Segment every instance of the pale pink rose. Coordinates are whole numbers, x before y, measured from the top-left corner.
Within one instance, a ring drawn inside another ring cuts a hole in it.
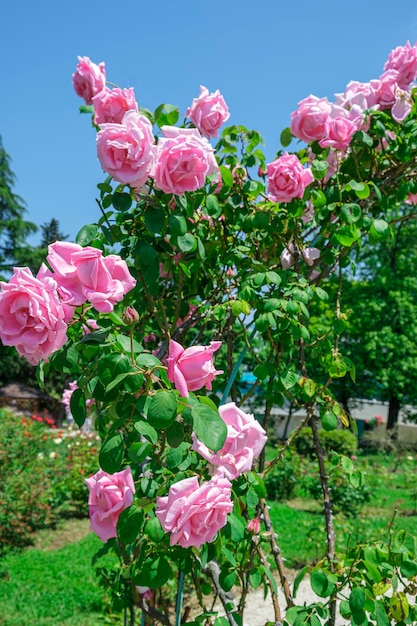
[[[254,518],[248,522],[247,529],[250,533],[255,535],[259,534],[260,528],[260,521],[258,517]]]
[[[129,185],[134,189],[140,189],[147,181],[155,160],[156,148],[151,124],[145,116],[133,111],[129,111],[124,116],[121,124],[103,124],[97,135],[97,154],[103,170],[112,176],[118,182]]]
[[[69,383],[68,388],[64,389],[61,399],[61,402],[68,411],[70,408],[70,403],[73,392],[77,389],[78,389],[78,385],[77,381],[73,381]]]
[[[377,99],[374,88],[370,82],[366,83],[355,81],[350,81],[346,87],[345,92],[335,94],[335,104],[343,107],[349,109],[354,106],[357,106],[362,111],[376,107]]]
[[[320,99],[315,96],[311,95],[297,103],[298,107],[295,111],[291,113],[291,122],[290,129],[292,134],[296,137],[303,140],[308,143],[312,141],[317,141],[325,136],[325,123],[331,111],[331,103],[325,98]]]
[[[200,95],[193,99],[191,106],[187,109],[186,116],[191,119],[192,123],[197,127],[201,134],[208,138],[217,137],[219,129],[222,125],[230,116],[229,110],[225,101],[219,90],[217,90],[213,93],[209,93],[208,89],[200,85]]]
[[[47,360],[50,356],[64,345],[67,339],[67,327],[64,308],[58,294],[56,281],[52,277],[45,276],[42,280],[33,276],[29,268],[15,268],[12,276],[8,283],[1,282],[0,305],[0,339],[4,345],[16,347],[17,352],[33,365],[37,365],[41,359]]]
[[[353,136],[358,129],[357,125],[345,116],[337,116],[333,118],[329,117],[325,125],[325,137],[319,141],[319,145],[324,148],[330,146],[336,150],[345,151],[351,141]]]
[[[157,497],[157,506],[156,515],[165,531],[171,533],[170,546],[179,545],[185,548],[192,547],[198,548],[204,543],[213,541],[218,531],[227,524],[227,514],[233,510],[233,503],[231,499],[231,483],[225,478],[215,476],[210,480],[199,485],[197,476],[192,476],[171,485],[168,496]]]
[[[98,322],[94,319],[88,319],[85,324],[82,324],[83,333],[86,334],[91,334],[91,332],[99,330]]]
[[[258,458],[267,440],[266,432],[251,414],[247,414],[232,402],[219,407],[218,411],[227,428],[227,436],[223,447],[217,452],[210,451],[206,445],[199,440],[194,433],[192,434],[193,442],[192,449],[196,451],[204,458],[216,467],[216,474],[226,476],[230,481],[251,469],[254,459]]]
[[[123,471],[117,472],[113,474],[109,474],[101,469],[94,475],[85,481],[89,490],[89,496],[88,500],[90,520],[90,528],[94,532],[106,543],[110,538],[117,537],[116,526],[120,513],[132,504],[135,488],[130,467],[126,467]]]
[[[105,87],[106,80],[105,65],[103,62],[98,65],[94,63],[87,57],[80,57],[79,55],[75,73],[72,76],[73,85],[77,95],[84,99],[87,105],[91,105],[93,101],[93,97],[102,91]]]
[[[384,66],[384,70],[394,70],[398,72],[398,83],[401,88],[407,88],[411,82],[415,81],[417,74],[417,43],[413,47],[408,40],[404,46],[399,46],[391,51]]]
[[[215,376],[224,372],[222,371],[217,371],[214,366],[213,361],[213,353],[217,351],[220,347],[222,342],[218,341],[211,342],[209,346],[195,346],[185,349],[176,341],[170,340],[167,362],[168,370],[168,378],[175,386],[182,397],[189,397],[189,391],[195,391],[204,387],[210,391],[212,387],[211,384]]]
[[[413,205],[417,206],[417,193],[409,193],[405,201],[406,204]]]
[[[314,181],[314,176],[309,168],[304,168],[297,156],[286,153],[271,163],[267,164],[268,186],[268,198],[274,202],[288,202],[295,198],[301,198],[304,194],[306,187]]]
[[[171,126],[163,126],[161,130],[165,136],[159,139],[157,147],[157,162],[150,175],[155,179],[156,186],[164,192],[180,195],[187,191],[194,191],[204,186],[207,177],[218,171],[213,148],[209,143],[206,138],[202,137],[197,129],[183,129]]]
[[[313,203],[309,200],[306,205],[306,209],[304,213],[301,217],[301,219],[304,224],[307,224],[314,220],[315,213],[315,209]]]
[[[282,269],[285,270],[289,269],[295,262],[296,258],[300,257],[311,267],[314,263],[320,256],[320,252],[317,248],[311,247],[305,248],[297,251],[293,243],[289,243],[287,247],[282,251],[280,258]]]
[[[93,98],[94,112],[94,123],[99,126],[110,123],[122,123],[123,117],[127,111],[134,111],[138,112],[138,107],[133,88],[125,89],[116,88],[110,89],[106,87]]]
[[[49,246],[47,260],[54,271],[53,276],[58,283],[61,296],[69,304],[77,306],[89,301],[99,312],[109,312],[113,310],[115,304],[123,299],[124,295],[135,286],[136,280],[130,275],[126,262],[117,255],[109,255],[104,257],[101,250],[88,246],[84,248],[77,244],[66,242],[56,242]]]
[[[410,114],[413,107],[413,99],[410,93],[401,89],[398,85],[395,90],[395,101],[393,105],[391,110],[391,114],[394,120],[400,123]]]

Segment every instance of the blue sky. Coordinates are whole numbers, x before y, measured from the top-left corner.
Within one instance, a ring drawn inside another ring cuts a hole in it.
[[[2,11],[2,36],[0,42],[2,65],[2,96],[0,100],[0,132],[17,178],[15,190],[26,201],[29,219],[39,225],[55,217],[72,241],[82,225],[97,221],[96,186],[104,177],[96,157],[95,136],[88,117],[79,115],[78,108],[82,102],[74,93],[71,79],[79,54],[106,64],[107,79],[123,87],[134,87],[139,105],[152,109],[164,102],[176,104],[184,114],[201,83],[211,91],[220,88],[230,109],[230,123],[258,129],[265,137],[267,158],[271,161],[279,145],[279,137],[298,101],[312,93],[331,98],[352,79],[366,81],[378,77],[391,49],[417,39],[417,3],[413,0],[353,0],[344,3],[327,0],[284,2],[280,0],[212,0],[206,3],[195,0],[160,1],[127,0],[117,3],[106,0],[73,1],[67,2],[23,0],[6,4]]]

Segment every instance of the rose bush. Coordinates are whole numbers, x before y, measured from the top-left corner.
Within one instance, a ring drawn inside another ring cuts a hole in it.
[[[273,161],[266,164],[260,133],[238,125],[225,128],[215,147],[191,125],[193,112],[181,126],[178,107],[163,103],[154,110],[129,110],[117,123],[103,124],[98,130],[99,156],[108,178],[98,185],[98,218],[78,233],[76,243],[54,243],[35,283],[61,312],[61,325],[51,326],[46,352],[50,361],[39,365],[40,380],[55,368],[79,383],[70,400],[71,412],[80,427],[85,423],[87,401],[95,400],[96,428],[102,442],[99,457],[101,473],[91,480],[91,515],[98,533],[118,555],[121,569],[104,575],[116,606],[125,610],[124,621],[134,624],[140,611],[143,622],[188,623],[181,610],[184,585],[194,585],[201,613],[190,623],[242,625],[248,592],[262,585],[273,601],[274,623],[335,624],[337,598],[342,615],[356,623],[388,623],[392,616],[392,594],[381,591],[380,580],[399,577],[411,588],[417,567],[417,555],[398,536],[375,552],[375,546],[358,546],[343,555],[336,553],[331,495],[321,433],[348,433],[349,419],[338,397],[338,379],[355,378],[355,363],[346,355],[343,337],[351,310],[343,298],[344,279],[361,263],[361,249],[390,240],[393,225],[414,218],[414,206],[407,204],[417,192],[415,179],[417,118],[414,85],[405,83],[413,75],[413,51],[407,46],[393,54],[381,76],[366,83],[351,82],[333,102],[311,96],[300,102]],[[313,587],[323,601],[295,607],[265,496],[289,449],[300,439],[297,429],[286,442],[270,449],[266,465],[264,445],[276,408],[287,404],[305,411],[302,426],[309,425],[325,508],[326,553],[310,572]],[[16,346],[28,325],[30,338],[46,326],[49,308],[37,302],[33,312],[13,277],[0,302]],[[361,481],[350,457],[339,449],[331,461],[354,487]],[[217,617],[206,607],[205,591],[219,597],[227,617]],[[289,609],[283,621],[272,567],[277,570]],[[178,581],[175,618],[165,599],[172,592],[174,579]],[[308,143],[290,153],[286,151],[295,136]],[[203,118],[195,119],[210,138],[218,122],[204,130]],[[240,599],[234,604],[228,591],[239,587]],[[417,619],[416,609],[407,603],[409,622]],[[67,324],[68,342],[58,333]],[[256,412],[256,422],[248,413],[249,402]]]

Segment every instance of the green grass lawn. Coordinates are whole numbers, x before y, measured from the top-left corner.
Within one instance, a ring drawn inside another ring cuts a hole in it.
[[[103,616],[105,605],[104,591],[99,587],[91,562],[92,557],[103,544],[92,532],[87,534],[88,520],[76,520],[66,528],[64,543],[70,541],[71,536],[87,535],[81,539],[53,549],[60,531],[42,531],[41,536],[47,549],[35,547],[29,548],[18,554],[11,554],[0,560],[0,626],[96,626],[104,624]]]

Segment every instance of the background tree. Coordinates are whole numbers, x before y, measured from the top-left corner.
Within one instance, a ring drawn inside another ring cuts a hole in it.
[[[30,258],[29,247],[26,242],[26,238],[37,231],[37,227],[34,223],[27,221],[23,217],[26,211],[25,204],[22,198],[13,192],[13,188],[15,184],[15,176],[10,166],[10,157],[4,148],[2,140],[0,135],[0,272],[10,273],[14,265],[20,264],[20,259],[26,258]]]

